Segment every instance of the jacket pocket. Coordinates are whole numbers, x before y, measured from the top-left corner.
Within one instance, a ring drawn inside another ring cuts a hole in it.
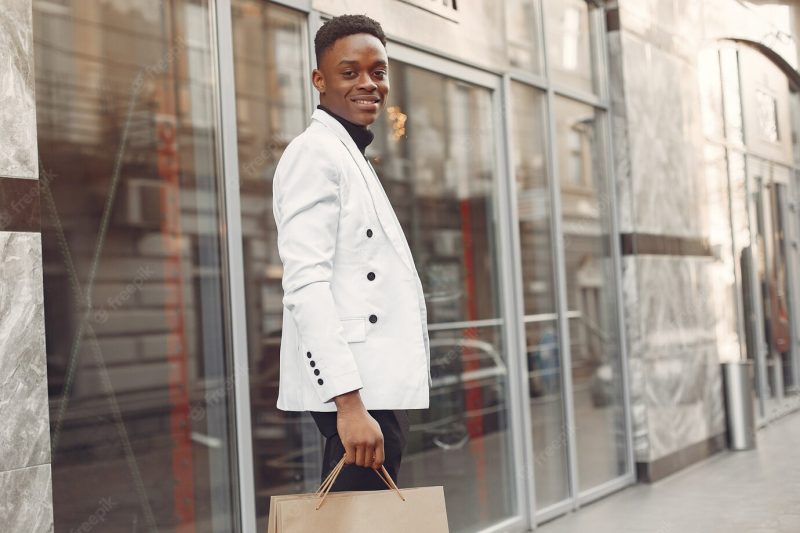
[[[361,316],[359,317],[351,317],[339,319],[343,329],[343,335],[346,341],[350,343],[359,342],[364,342],[366,339],[366,317]]]

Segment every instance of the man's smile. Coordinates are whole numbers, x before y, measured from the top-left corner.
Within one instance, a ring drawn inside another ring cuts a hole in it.
[[[367,110],[377,110],[380,104],[381,100],[377,95],[359,95],[349,99],[359,107],[359,108]]]

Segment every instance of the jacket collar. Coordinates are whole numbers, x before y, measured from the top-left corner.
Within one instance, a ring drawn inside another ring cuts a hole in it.
[[[351,157],[358,167],[370,194],[374,209],[378,216],[379,221],[384,232],[409,270],[415,275],[416,271],[411,252],[405,239],[402,234],[402,229],[392,209],[391,204],[376,173],[371,165],[360,151],[351,136],[340,122],[322,109],[315,109],[312,115],[312,120],[316,120],[324,125],[333,132],[347,149]]]

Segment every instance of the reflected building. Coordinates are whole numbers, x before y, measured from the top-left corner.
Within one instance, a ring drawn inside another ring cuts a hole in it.
[[[382,23],[389,39],[391,95],[367,153],[408,240],[426,297],[433,383],[430,409],[413,412],[400,486],[444,485],[451,531],[522,531],[634,483],[658,480],[726,447],[720,362],[751,359],[755,368],[752,384],[760,427],[800,405],[800,217],[799,78],[795,43],[797,12],[781,2],[520,0],[467,2],[416,0],[151,0],[17,0],[0,17],[8,38],[0,41],[0,56],[8,66],[0,122],[10,134],[0,140],[0,208],[5,344],[0,366],[0,412],[9,422],[0,435],[0,485],[19,498],[12,531],[81,530],[92,523],[104,531],[252,531],[266,529],[270,496],[314,491],[320,482],[322,440],[310,416],[276,409],[282,317],[282,270],[272,209],[272,175],[285,146],[305,128],[317,101],[310,82],[314,33],[325,20],[348,10],[367,13]]]

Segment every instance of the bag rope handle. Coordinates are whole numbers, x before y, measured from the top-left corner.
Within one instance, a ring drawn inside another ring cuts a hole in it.
[[[339,474],[345,465],[346,453],[340,460],[321,484],[315,495],[321,498],[316,508],[317,511],[322,505]],[[382,464],[380,470],[374,469],[373,470],[389,489],[395,491],[402,501],[406,500]]]

